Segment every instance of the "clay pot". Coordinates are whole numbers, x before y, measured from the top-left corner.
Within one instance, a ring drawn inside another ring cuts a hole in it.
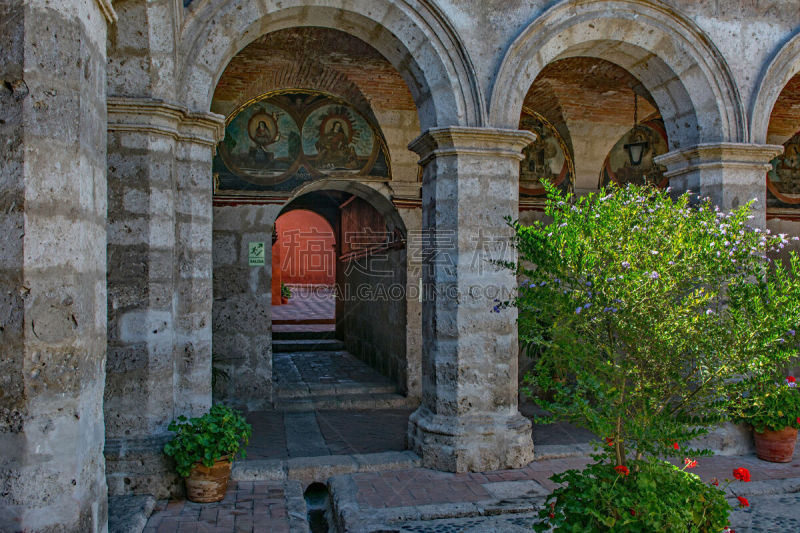
[[[281,304],[283,305],[288,304],[288,298],[284,297],[281,297]]]
[[[784,429],[776,431],[772,431],[768,430],[762,433],[754,432],[756,452],[758,458],[766,461],[781,463],[791,462],[793,455],[798,432],[796,428],[789,427]]]
[[[218,460],[212,467],[207,467],[201,464],[195,465],[190,472],[189,476],[185,478],[186,496],[191,502],[205,503],[221,501],[225,496],[232,466],[232,462],[226,458]]]

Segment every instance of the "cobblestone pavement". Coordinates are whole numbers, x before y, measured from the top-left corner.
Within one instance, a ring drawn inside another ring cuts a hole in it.
[[[395,392],[396,388],[395,384],[365,363],[345,350],[318,351],[279,353],[273,354],[273,367],[276,394],[300,394],[312,392],[335,392],[350,388],[356,391]]]

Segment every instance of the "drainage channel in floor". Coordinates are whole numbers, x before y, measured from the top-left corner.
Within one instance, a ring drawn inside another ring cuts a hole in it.
[[[330,495],[328,489],[325,484],[319,483],[312,483],[306,490],[304,494],[307,508],[307,519],[311,533],[335,533],[332,520],[332,511]]]

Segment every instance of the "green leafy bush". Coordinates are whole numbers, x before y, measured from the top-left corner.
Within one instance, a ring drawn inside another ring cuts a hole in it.
[[[241,456],[245,457],[246,452],[242,447],[247,445],[253,429],[238,411],[222,405],[214,405],[208,413],[198,418],[188,419],[182,415],[170,423],[168,430],[176,433],[175,437],[165,445],[164,452],[175,459],[177,472],[184,477],[188,476],[193,466],[199,463],[209,467],[213,466],[214,462],[224,457],[232,459],[241,451]]]
[[[780,383],[776,383],[774,379],[762,379],[745,381],[741,387],[743,389],[742,396],[732,408],[734,419],[751,424],[756,431],[761,433],[766,430],[777,431],[790,427],[800,428],[800,392],[793,376],[788,376]]]
[[[548,498],[546,507],[538,514],[542,520],[535,525],[535,531],[550,531],[575,532],[601,531],[628,532],[654,531],[685,532],[721,532],[728,524],[729,505],[724,491],[717,487],[703,483],[697,475],[655,458],[630,462],[630,469],[624,466],[615,468],[601,456],[597,456],[598,461],[591,464],[582,471],[570,470],[552,477],[553,481],[567,485],[556,489]]]
[[[797,340],[786,333],[800,325],[800,286],[797,257],[792,253],[790,267],[770,263],[767,254],[786,245],[787,239],[748,227],[749,204],[726,215],[706,201],[690,207],[688,194],[673,200],[667,192],[644,186],[615,187],[574,200],[549,186],[545,212],[552,223],[514,224],[523,277],[527,279],[514,303],[519,309],[519,337],[537,355],[534,370],[526,376],[526,392],[545,391],[533,399],[557,418],[569,420],[587,428],[600,437],[613,439],[613,462],[624,466],[628,457],[673,452],[672,443],[684,444],[726,418],[731,404],[730,383],[735,376],[761,376],[797,354]]]
[[[726,419],[736,400],[736,381],[765,376],[797,354],[798,340],[791,334],[800,323],[800,260],[792,253],[789,265],[771,263],[769,255],[787,245],[787,238],[749,227],[750,203],[730,213],[722,213],[707,200],[691,205],[687,193],[674,200],[667,192],[643,186],[613,187],[574,200],[545,182],[548,192],[545,214],[552,222],[526,226],[513,222],[520,263],[511,265],[525,280],[515,301],[499,302],[493,311],[502,313],[505,306],[518,306],[520,339],[536,363],[525,379],[525,392],[553,416],[539,422],[561,419],[583,426],[605,441],[599,444],[598,462],[582,472],[572,471],[552,478],[569,485],[552,493],[554,521],[561,531],[719,531],[726,525],[728,508],[719,492],[656,458],[685,454],[684,445]],[[615,468],[628,472],[630,477],[618,475]]]

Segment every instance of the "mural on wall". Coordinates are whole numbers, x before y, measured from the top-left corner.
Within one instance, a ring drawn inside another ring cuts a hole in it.
[[[391,180],[386,144],[378,127],[347,103],[327,94],[305,90],[295,90],[266,94],[240,107],[228,118],[224,140],[218,146],[217,155],[214,159],[215,192],[219,194],[242,192],[288,192],[310,181],[327,177],[384,180]]]
[[[800,202],[800,131],[784,143],[784,152],[771,161],[772,168],[767,172],[768,205],[775,206],[789,206],[796,207]]]
[[[668,152],[668,141],[663,121],[659,118],[646,121],[627,132],[614,146],[609,153],[604,163],[600,178],[600,186],[604,186],[612,182],[622,186],[630,183],[637,184],[652,184],[661,188],[667,187],[669,179],[664,177],[666,167],[654,163],[654,157]],[[625,145],[631,143],[634,133],[638,128],[647,144],[639,165],[632,165]]]
[[[570,152],[564,140],[555,127],[541,115],[524,106],[520,122],[520,129],[529,130],[537,135],[537,139],[523,150],[524,158],[520,164],[520,198],[543,196],[545,192],[542,181],[546,180],[553,183],[562,190],[571,190],[574,180],[574,166]]]

